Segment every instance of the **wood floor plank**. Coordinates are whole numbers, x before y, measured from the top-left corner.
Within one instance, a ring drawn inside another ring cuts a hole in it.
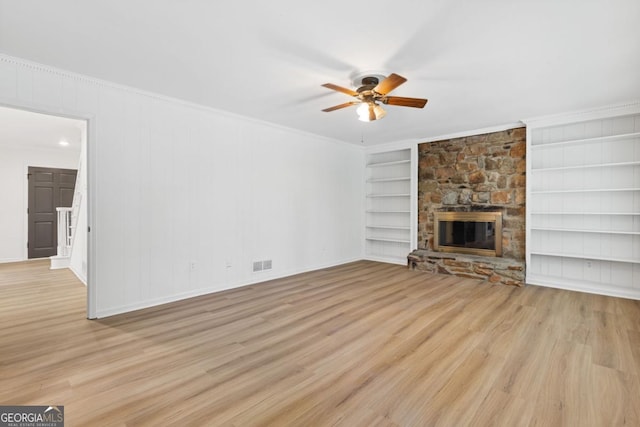
[[[47,261],[0,264],[0,404],[64,404],[68,425],[134,426],[157,425],[267,426],[565,426],[640,425],[640,302],[532,286],[513,288],[463,278],[412,271],[401,266],[363,261],[279,279],[94,321],[85,319],[86,288],[67,270],[49,270]]]
[[[528,426],[532,417],[535,407],[530,401],[501,391],[495,388],[491,388],[484,399],[481,402],[476,413],[474,414],[470,425],[477,426],[503,426],[524,427]]]

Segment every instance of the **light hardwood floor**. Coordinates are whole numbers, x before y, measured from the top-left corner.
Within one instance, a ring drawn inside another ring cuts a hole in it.
[[[207,426],[433,426],[589,426],[640,425],[640,302],[538,287],[512,288],[452,277],[410,271],[403,267],[370,262],[359,262],[95,321],[85,320],[85,288],[67,270],[49,271],[47,262],[0,264],[0,404],[64,404],[68,426],[154,425]]]

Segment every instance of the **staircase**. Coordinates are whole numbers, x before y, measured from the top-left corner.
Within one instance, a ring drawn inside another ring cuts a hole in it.
[[[57,269],[68,268],[70,265],[71,251],[73,244],[76,225],[79,212],[82,195],[79,181],[81,171],[79,167],[77,174],[72,207],[57,207],[57,255],[50,257],[50,269]]]

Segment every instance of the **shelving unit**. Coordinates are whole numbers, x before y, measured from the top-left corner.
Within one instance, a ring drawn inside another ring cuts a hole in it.
[[[605,192],[607,193],[625,191],[640,191],[640,188],[601,188],[597,189],[578,189],[556,190],[552,190],[534,191],[530,194],[549,194],[574,193],[597,192]]]
[[[406,264],[407,255],[416,247],[416,237],[415,227],[416,221],[415,180],[415,148],[406,148],[387,151],[373,152],[367,153],[366,176],[365,245],[365,255],[367,259],[400,264]]]
[[[640,104],[621,108],[612,108],[580,118],[575,115],[565,121],[561,119],[527,121],[527,283],[640,299]]]
[[[559,167],[543,168],[535,169],[535,171],[541,171],[564,170],[580,169],[597,168],[606,168],[615,167],[628,166],[639,165],[640,162],[622,162],[618,163],[608,163],[588,165],[583,165],[571,166]]]
[[[569,232],[586,233],[609,234],[635,235],[640,235],[640,232],[634,231],[623,231],[603,230],[581,229],[560,228],[546,227],[531,227],[532,230],[545,231],[558,231]]]
[[[574,258],[579,259],[601,261],[610,261],[615,262],[626,263],[639,264],[640,260],[631,258],[610,257],[606,256],[589,256],[584,254],[578,253],[575,254],[564,252],[555,253],[551,252],[542,252],[532,251],[532,255],[536,255],[552,257]]]

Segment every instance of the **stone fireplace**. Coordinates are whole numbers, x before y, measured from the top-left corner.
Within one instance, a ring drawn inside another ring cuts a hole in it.
[[[408,267],[431,272],[442,273],[487,280],[494,283],[520,286],[524,284],[525,236],[525,141],[526,133],[524,127],[492,133],[419,144],[418,187],[418,249],[408,256]]]

